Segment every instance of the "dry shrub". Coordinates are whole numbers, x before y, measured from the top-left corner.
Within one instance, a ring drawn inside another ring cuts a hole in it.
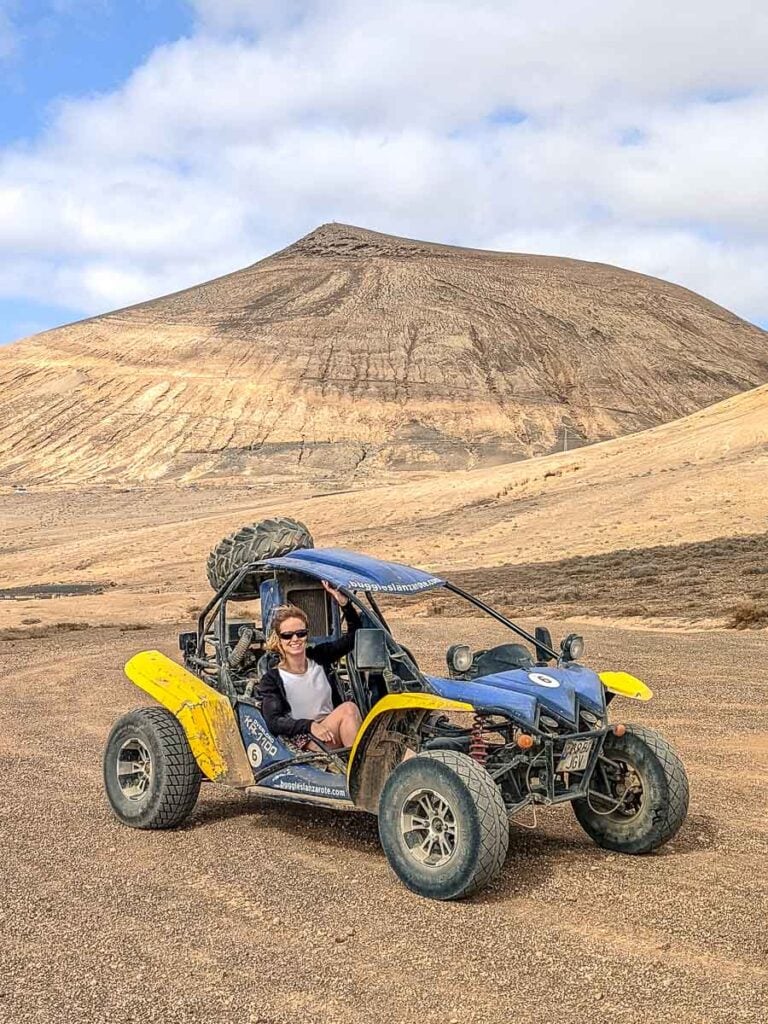
[[[503,486],[501,490],[496,493],[495,498],[498,499],[509,495],[514,489],[525,486],[529,482],[529,478],[526,477],[516,481],[511,482]]]
[[[62,633],[85,630],[91,628],[89,623],[79,622],[62,622],[49,625],[25,628],[11,627],[0,629],[0,641],[7,641],[44,638]]]
[[[442,616],[445,612],[445,605],[434,601],[427,604],[425,611],[425,615],[430,617],[435,616]]]
[[[659,568],[653,565],[641,565],[628,568],[625,574],[628,578],[639,579],[654,578],[658,576]]]
[[[740,604],[732,610],[730,618],[727,623],[727,628],[738,629],[756,629],[768,626],[768,602],[751,601]]]

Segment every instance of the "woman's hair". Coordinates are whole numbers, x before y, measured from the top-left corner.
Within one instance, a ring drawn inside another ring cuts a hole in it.
[[[279,634],[282,623],[290,618],[298,618],[304,622],[305,627],[309,628],[309,620],[307,614],[301,609],[294,605],[283,605],[275,608],[272,614],[270,624],[270,630],[266,645],[267,651],[282,656],[282,650],[280,646],[280,639]]]

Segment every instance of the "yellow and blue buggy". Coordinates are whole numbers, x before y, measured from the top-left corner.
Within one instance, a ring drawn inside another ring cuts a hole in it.
[[[124,824],[148,830],[178,826],[193,810],[203,781],[269,797],[365,811],[378,815],[380,840],[393,870],[408,887],[426,897],[456,900],[490,884],[502,867],[508,848],[510,819],[526,809],[570,802],[580,824],[600,847],[635,855],[655,850],[678,832],[688,810],[688,785],[684,767],[668,742],[645,726],[609,722],[609,704],[617,696],[644,701],[652,696],[647,686],[625,672],[596,673],[580,662],[584,640],[572,633],[555,649],[547,628],[537,627],[533,636],[476,597],[426,571],[344,550],[305,548],[238,566],[199,616],[197,631],[180,635],[183,666],[154,650],[137,654],[126,665],[127,676],[158,703],[123,716],[112,729],[104,753],[104,786],[115,814]],[[271,733],[260,709],[258,680],[270,663],[264,644],[273,608],[289,602],[307,613],[313,642],[339,638],[341,627],[338,609],[319,581],[326,580],[349,597],[362,617],[350,654],[335,670],[339,691],[359,706],[363,721],[352,747],[340,750],[299,751]],[[440,589],[448,591],[510,630],[510,642],[477,652],[458,642],[447,649],[445,676],[425,675],[410,651],[396,640],[380,606],[380,595],[412,595]],[[258,600],[259,619],[238,614],[247,599]]]

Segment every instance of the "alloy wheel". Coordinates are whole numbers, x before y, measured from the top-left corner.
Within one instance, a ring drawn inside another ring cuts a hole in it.
[[[117,780],[123,794],[127,799],[135,801],[143,799],[147,792],[151,783],[153,768],[151,754],[142,741],[135,737],[123,743],[118,753],[117,760]]]
[[[421,863],[433,867],[441,867],[452,858],[456,850],[458,838],[458,827],[455,814],[447,800],[432,789],[421,789],[413,792],[406,798],[401,814],[401,833],[405,844],[413,857]]]

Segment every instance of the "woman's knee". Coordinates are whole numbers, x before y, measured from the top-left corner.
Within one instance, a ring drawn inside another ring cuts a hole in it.
[[[341,707],[343,710],[345,717],[350,719],[355,718],[360,719],[360,712],[357,706],[354,702],[349,701],[342,703]]]

